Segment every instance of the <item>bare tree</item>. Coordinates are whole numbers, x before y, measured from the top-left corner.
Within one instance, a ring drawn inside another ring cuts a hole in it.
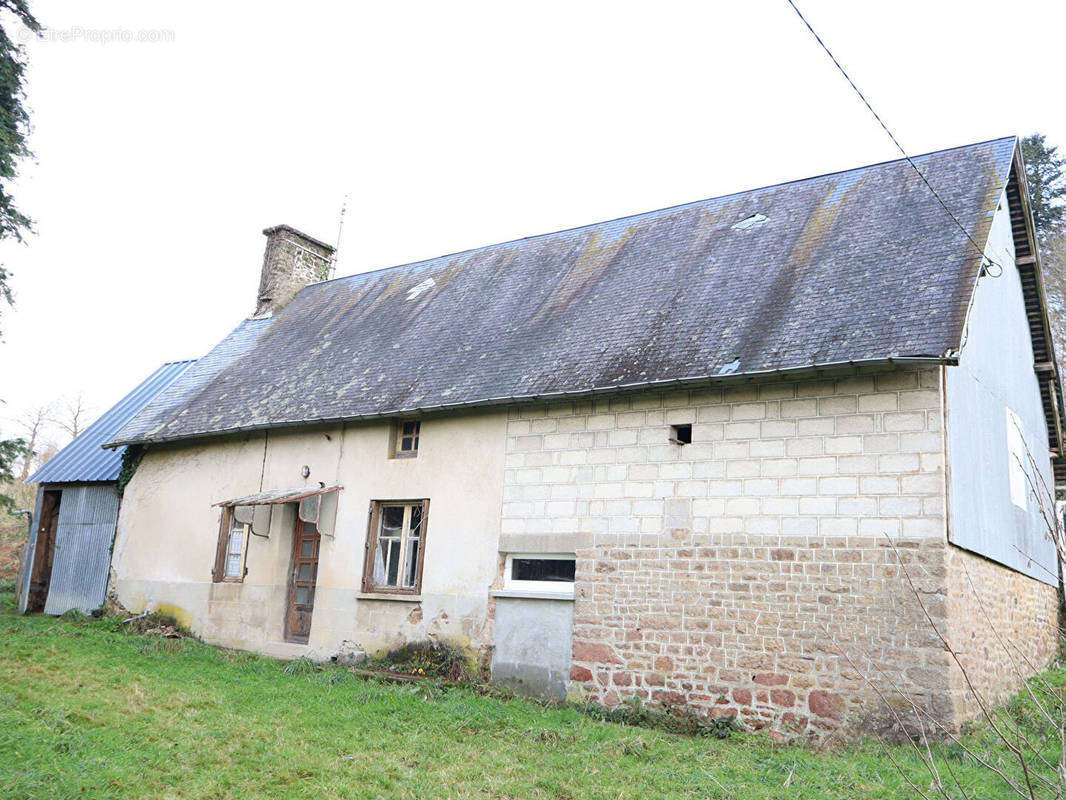
[[[906,560],[890,540],[905,586],[922,611],[926,621],[961,674],[967,693],[975,700],[988,735],[982,740],[970,740],[948,727],[929,710],[918,705],[894,677],[875,667],[877,674],[863,670],[845,653],[844,658],[861,675],[891,714],[899,730],[907,733],[912,754],[925,771],[922,779],[910,773],[883,740],[882,748],[915,796],[931,800],[970,800],[979,797],[952,767],[952,759],[941,757],[934,743],[944,740],[999,781],[1004,797],[1016,797],[1025,800],[1066,800],[1066,685],[1046,680],[1039,672],[1043,665],[1032,663],[1023,646],[995,627],[981,592],[963,563],[962,567],[971,590],[974,613],[984,619],[1007,658],[1009,670],[1022,688],[1021,697],[1029,707],[1022,716],[996,710],[975,684],[961,652],[937,626],[913,580]],[[1054,544],[1059,564],[1046,566],[1056,582],[1066,560],[1066,529],[1053,491],[1028,448],[1022,462],[1029,490],[1045,526],[1047,538]],[[1050,619],[1047,624],[1057,632],[1060,642],[1066,645],[1066,631]],[[996,754],[987,746],[992,741],[1005,749],[1005,755]]]
[[[55,416],[55,422],[73,438],[77,437],[85,428],[92,412],[91,408],[85,401],[83,395],[79,392],[75,398],[68,398],[63,401],[60,411]]]
[[[17,423],[24,433],[24,440],[28,453],[24,456],[19,478],[19,482],[25,482],[31,470],[36,449],[41,442],[46,428],[52,421],[53,409],[53,404],[46,404],[27,411],[18,419]]]

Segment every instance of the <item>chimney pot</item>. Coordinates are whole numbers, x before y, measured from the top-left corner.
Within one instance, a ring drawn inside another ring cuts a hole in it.
[[[263,233],[267,238],[254,317],[268,316],[277,313],[306,285],[327,280],[335,248],[287,225],[280,225],[265,229]]]

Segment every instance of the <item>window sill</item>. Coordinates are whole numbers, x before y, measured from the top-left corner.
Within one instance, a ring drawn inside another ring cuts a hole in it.
[[[370,593],[360,592],[355,595],[357,600],[374,600],[387,601],[410,602],[422,602],[422,595],[394,593]]]
[[[501,590],[491,590],[490,595],[495,598],[520,599],[556,600],[573,602],[574,596],[570,594],[536,591],[525,590],[499,589]]]

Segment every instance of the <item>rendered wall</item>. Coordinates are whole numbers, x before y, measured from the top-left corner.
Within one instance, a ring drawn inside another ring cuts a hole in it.
[[[256,434],[203,445],[150,448],[126,491],[120,516],[113,563],[113,586],[119,599],[129,610],[162,609],[174,614],[209,642],[283,655],[327,657],[343,649],[378,650],[435,636],[474,649],[482,647],[489,586],[496,577],[505,413],[488,413],[423,421],[419,457],[412,459],[388,459],[390,425],[379,423],[282,433]],[[305,647],[283,643],[283,626],[294,517],[291,507],[274,521],[269,540],[251,536],[244,583],[211,582],[221,512],[211,504],[264,489],[319,485],[319,481],[345,485],[339,497],[336,536],[322,538],[315,605],[309,644]],[[430,498],[422,594],[414,600],[359,598],[370,501]],[[311,469],[306,481],[300,474],[304,464]]]
[[[494,613],[494,644],[492,668],[492,679],[524,694],[558,700],[566,700],[572,654],[573,602],[568,599],[542,599],[509,597],[496,597]]]

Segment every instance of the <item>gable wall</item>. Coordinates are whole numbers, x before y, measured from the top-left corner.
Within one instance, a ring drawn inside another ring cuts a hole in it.
[[[989,703],[1006,700],[1031,673],[1048,662],[1059,650],[1056,552],[1041,513],[1041,503],[1054,516],[1054,501],[1044,491],[1053,486],[1046,418],[1040,395],[1020,276],[1017,268],[1006,194],[995,213],[986,251],[1002,268],[1002,274],[982,276],[977,285],[958,366],[946,368],[945,388],[949,539],[953,544],[948,573],[949,637],[967,671],[968,678]],[[1013,456],[1009,453],[1007,408],[1018,416],[1025,452],[1021,455],[1026,473],[1024,509],[1012,500],[1009,472]],[[959,691],[960,715],[973,716],[979,712],[972,695]],[[962,674],[955,677],[961,691]]]
[[[1005,196],[994,218],[987,252],[1004,270],[997,278],[988,274],[979,280],[970,312],[959,364],[946,370],[947,445],[950,519],[949,538],[955,544],[1049,584],[1056,584],[1055,554],[1036,500],[1030,496],[1024,509],[1012,502],[1009,473],[1012,457],[1008,450],[1008,408],[1021,420],[1021,434],[1032,461],[1024,454],[1025,467],[1036,485],[1053,486],[1048,449],[1048,431],[1037,378],[1020,277],[1014,262],[1014,246]]]
[[[587,545],[578,550],[571,694],[612,705],[632,693],[659,703],[688,703],[715,714],[736,713],[748,723],[790,730],[826,730],[873,715],[878,704],[862,678],[884,668],[924,707],[949,718],[955,706],[946,656],[902,580],[886,534],[896,541],[918,587],[932,593],[931,614],[943,622],[946,547],[939,368],[910,369],[825,380],[775,382],[733,388],[645,395],[516,409],[510,419],[502,526],[508,543],[585,533]],[[682,447],[667,442],[671,423],[693,423],[693,443]]]

